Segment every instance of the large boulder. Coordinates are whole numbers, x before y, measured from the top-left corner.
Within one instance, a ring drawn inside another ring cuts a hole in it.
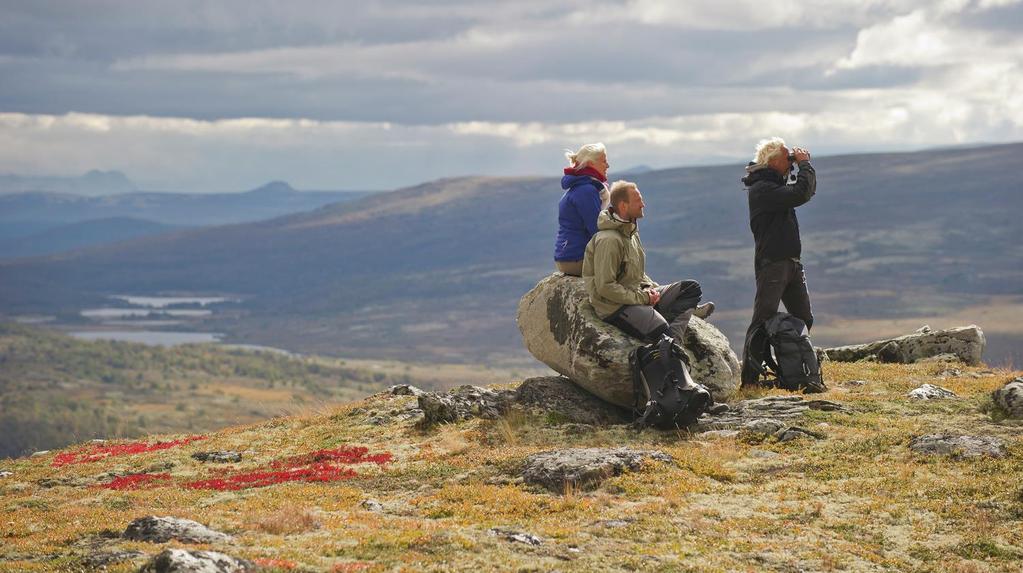
[[[171,540],[175,540],[186,543],[200,543],[204,544],[225,543],[232,541],[231,536],[209,528],[204,525],[194,521],[182,518],[168,517],[146,516],[134,520],[130,523],[122,534],[123,539],[156,543],[163,543]]]
[[[633,403],[633,386],[628,364],[628,353],[643,343],[600,319],[589,302],[582,278],[555,273],[542,280],[520,300],[517,321],[527,349],[537,359],[600,398],[618,406],[631,407]],[[724,401],[738,389],[740,365],[725,336],[718,329],[695,316],[690,322],[683,345],[691,365],[691,373],[695,381],[708,387],[716,400]]]
[[[823,351],[830,360],[846,362],[853,362],[861,360],[872,360],[891,363],[912,363],[941,355],[953,355],[961,361],[969,365],[980,365],[986,342],[982,330],[975,325],[942,330],[933,330],[925,326],[913,333],[895,338],[880,340],[871,343],[830,348]]]

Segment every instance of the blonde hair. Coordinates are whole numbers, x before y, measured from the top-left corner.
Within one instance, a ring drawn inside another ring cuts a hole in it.
[[[614,211],[618,203],[625,201],[629,201],[630,198],[629,189],[639,190],[636,184],[632,182],[623,180],[618,180],[611,184],[609,198],[610,208]]]
[[[596,143],[586,144],[580,147],[578,151],[565,150],[565,156],[572,168],[580,168],[593,163],[602,157],[606,157],[606,149],[603,143],[598,142]]]
[[[763,139],[758,142],[753,159],[754,167],[766,166],[771,159],[785,146],[785,141],[779,137],[770,137],[772,138]]]

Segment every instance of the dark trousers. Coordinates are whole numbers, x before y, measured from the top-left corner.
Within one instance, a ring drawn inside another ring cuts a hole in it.
[[[656,288],[662,296],[656,305],[625,305],[605,320],[618,327],[628,334],[649,343],[658,339],[666,332],[681,345],[683,336],[692,315],[693,310],[701,300],[702,292],[699,282],[692,280],[684,280]]]
[[[779,303],[784,303],[787,312],[799,318],[805,322],[808,329],[812,327],[813,318],[803,265],[791,259],[786,259],[758,265],[755,272],[756,280],[756,291],[753,316],[746,335],[747,342],[754,330],[779,311]],[[744,347],[744,358],[747,351]]]

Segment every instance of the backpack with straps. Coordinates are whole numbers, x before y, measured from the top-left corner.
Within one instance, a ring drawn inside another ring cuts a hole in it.
[[[809,393],[825,392],[827,388],[823,380],[823,374],[804,321],[787,313],[779,312],[752,331],[746,341],[746,353],[742,370],[742,385],[762,385]]]
[[[662,336],[658,341],[637,348],[630,353],[629,361],[634,383],[634,412],[637,417],[635,424],[638,428],[653,427],[661,429],[683,429],[695,423],[698,417],[713,405],[713,399],[707,388],[694,382],[687,369],[684,352],[669,336]]]

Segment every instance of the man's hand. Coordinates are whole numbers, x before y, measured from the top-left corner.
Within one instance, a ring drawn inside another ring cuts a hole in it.
[[[806,161],[810,160],[810,153],[806,149],[799,147],[793,148],[793,153],[797,162]]]
[[[656,305],[660,301],[661,295],[659,291],[655,289],[647,289],[647,293],[649,297],[650,302],[648,303],[652,306]]]

